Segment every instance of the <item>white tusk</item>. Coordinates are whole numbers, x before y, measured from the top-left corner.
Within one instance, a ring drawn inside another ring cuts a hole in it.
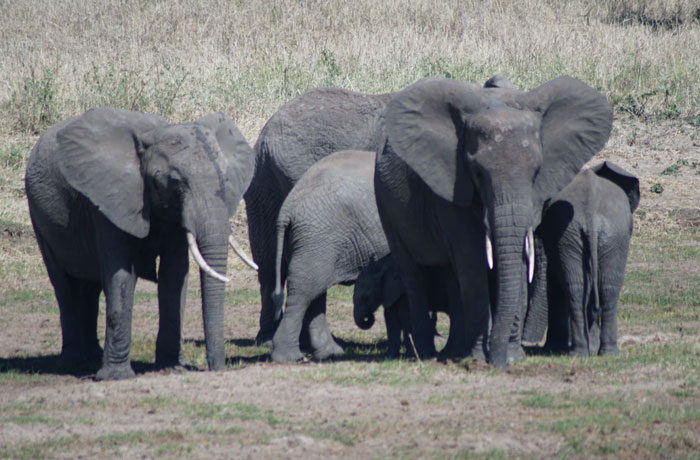
[[[486,235],[485,241],[486,245],[486,254],[489,270],[493,270],[493,253],[491,241],[487,233]]]
[[[534,274],[535,254],[534,238],[533,233],[532,226],[528,230],[525,240],[525,249],[528,260],[528,283],[532,283],[533,278]]]
[[[232,235],[230,235],[228,240],[230,245],[234,251],[244,263],[254,270],[258,271],[259,267],[242,249]]]
[[[186,235],[189,248],[195,260],[201,269],[206,273],[216,279],[227,283],[230,279],[218,273],[211,267],[207,263],[199,251],[194,235],[188,231]]]

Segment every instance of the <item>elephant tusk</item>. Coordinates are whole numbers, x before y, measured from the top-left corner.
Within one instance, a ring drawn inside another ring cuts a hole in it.
[[[485,239],[486,248],[486,252],[487,262],[489,270],[493,270],[493,251],[491,241],[487,233]]]
[[[528,283],[532,283],[533,278],[534,274],[535,254],[534,238],[533,233],[532,227],[530,227],[526,235],[525,242],[525,250],[528,260]]]
[[[186,235],[189,248],[195,260],[201,269],[206,273],[216,279],[227,283],[230,279],[218,273],[211,267],[207,263],[199,251],[194,235],[188,231]]]
[[[259,267],[242,249],[232,235],[230,235],[228,241],[233,250],[239,257],[244,263],[254,270],[258,272]]]

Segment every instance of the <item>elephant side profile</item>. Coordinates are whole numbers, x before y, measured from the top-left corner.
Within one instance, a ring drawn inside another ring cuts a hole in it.
[[[275,224],[284,199],[299,179],[314,163],[336,151],[353,149],[357,150],[376,151],[377,144],[375,138],[377,122],[391,94],[373,95],[332,88],[318,88],[305,92],[285,104],[266,122],[255,144],[256,159],[254,175],[249,188],[244,195],[252,256],[259,268],[258,273],[261,301],[260,326],[256,341],[259,345],[272,346],[272,338],[278,325],[271,296],[275,285],[275,261],[277,239]],[[319,310],[320,322],[325,322],[325,312]],[[283,268],[282,281],[287,277]]]
[[[484,87],[446,79],[423,79],[401,91],[390,100],[385,111],[375,170],[375,191],[380,218],[394,259],[406,287],[415,346],[421,358],[433,356],[435,351],[428,310],[426,269],[449,264],[458,280],[464,312],[464,326],[468,348],[477,356],[487,353],[488,363],[505,370],[509,358],[521,351],[518,333],[526,303],[527,283],[534,273],[535,250],[533,230],[540,222],[543,204],[564,188],[590,158],[604,146],[612,127],[612,111],[605,96],[573,77],[561,76],[529,91],[521,92],[492,78]],[[488,268],[493,270],[493,294],[489,295]]]
[[[566,351],[575,356],[618,354],[617,337],[617,302],[622,286],[633,225],[633,214],[640,202],[639,179],[614,163],[607,161],[579,173],[546,207],[537,233],[543,244],[544,252],[537,260],[542,264],[534,284],[537,288],[530,302],[523,335],[524,341],[539,342],[547,329],[547,348],[553,351]]]
[[[200,267],[203,317],[208,367],[213,371],[224,367],[223,307],[230,228],[229,218],[233,215],[252,177],[254,153],[232,120],[223,113],[211,114],[187,124],[168,124],[162,117],[110,108],[96,108],[51,127],[40,137],[28,160],[25,179],[30,214],[39,247],[59,305],[62,334],[61,360],[71,362],[102,358],[102,365],[96,376],[97,380],[129,378],[134,375],[130,361],[131,326],[134,288],[138,277],[158,282],[159,330],[156,343],[156,364],[176,367],[182,361],[181,332],[186,296],[189,249]],[[100,348],[97,336],[98,298],[102,290],[106,299],[106,327],[104,353]]]
[[[308,330],[311,348],[316,359],[324,359],[344,352],[332,337],[324,315],[326,302],[326,290],[336,284],[352,284],[363,268],[373,259],[381,258],[388,253],[388,247],[377,212],[373,186],[375,151],[339,151],[318,161],[301,177],[287,196],[280,210],[277,225],[276,281],[273,296],[275,315],[282,318],[273,338],[272,360],[277,361],[295,361],[303,358],[299,344],[302,328],[305,322]],[[287,293],[285,309],[282,315],[284,281],[281,277],[285,264]]]
[[[400,356],[400,348],[403,343],[409,355],[414,353],[409,338],[411,331],[408,302],[406,295],[406,290],[390,254],[370,263],[362,271],[356,280],[353,295],[353,305],[354,319],[357,326],[363,329],[369,329],[374,325],[375,319],[374,315],[379,306],[383,305],[388,345],[387,356],[394,358]],[[462,307],[457,290],[448,295],[448,289],[457,289],[457,282],[448,266],[434,270],[428,286],[428,301],[432,315],[433,333],[437,334],[435,327],[438,310],[450,314],[449,301],[457,300],[456,307],[458,318]],[[467,350],[460,350],[458,343],[463,343],[463,331],[452,329],[462,327],[459,321],[452,320],[455,315],[451,315],[450,325],[451,330],[443,352],[447,355],[458,356]]]

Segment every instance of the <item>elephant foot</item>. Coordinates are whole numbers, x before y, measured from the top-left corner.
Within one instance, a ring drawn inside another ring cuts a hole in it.
[[[508,363],[512,363],[522,361],[526,359],[526,355],[522,346],[518,343],[512,343],[508,345],[507,358]]]
[[[103,352],[101,347],[97,346],[96,348],[91,348],[87,350],[81,348],[79,349],[76,348],[64,349],[58,357],[58,362],[60,366],[72,366],[83,365],[87,363],[92,363],[101,361]]]
[[[390,346],[385,355],[386,358],[393,359],[398,359],[400,356],[400,347],[398,346]]]
[[[590,354],[587,348],[573,348],[573,349],[569,351],[569,356],[572,357],[590,357]]]
[[[335,356],[342,356],[344,353],[344,349],[331,338],[325,345],[319,348],[315,349],[313,353],[314,359],[319,360],[323,360],[331,358]]]
[[[481,362],[487,362],[487,355],[482,346],[478,346],[474,348],[469,356],[470,356]]]
[[[155,366],[159,369],[170,369],[179,370],[177,369],[187,370],[187,365],[183,361],[179,359],[158,359],[156,356]]]
[[[617,345],[604,345],[600,347],[599,355],[604,356],[616,356],[620,354],[619,349]]]
[[[274,347],[271,356],[272,361],[277,362],[296,362],[303,361],[305,357],[298,347]]]
[[[256,339],[256,345],[259,347],[269,348],[273,348],[273,341],[274,331],[266,331],[260,330],[257,335],[255,341]]]
[[[119,365],[115,365],[103,366],[96,374],[95,380],[99,381],[110,380],[119,380],[131,378],[135,377],[135,373],[132,368],[130,363],[129,362]]]

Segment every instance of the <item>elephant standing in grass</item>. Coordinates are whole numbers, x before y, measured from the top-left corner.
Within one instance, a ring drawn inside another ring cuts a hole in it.
[[[261,300],[260,327],[256,340],[259,345],[271,346],[277,323],[271,295],[275,285],[275,261],[277,238],[275,226],[280,208],[285,198],[299,178],[317,161],[336,151],[350,149],[376,151],[375,133],[378,120],[391,94],[369,95],[338,89],[319,88],[311,90],[296,97],[279,109],[265,124],[255,145],[256,158],[254,175],[245,197],[250,242],[253,258],[259,267],[258,276]],[[313,314],[321,315],[321,322],[325,321],[325,312],[313,310]],[[287,276],[283,264],[282,283]]]
[[[607,161],[579,173],[574,180],[550,201],[543,211],[542,222],[536,231],[546,250],[538,259],[540,265],[534,285],[536,289],[531,299],[523,335],[524,341],[539,342],[547,329],[547,348],[553,351],[566,351],[575,356],[617,354],[617,303],[623,282],[633,223],[633,214],[638,205],[640,196],[638,179],[614,163]]]
[[[362,329],[370,329],[375,321],[374,314],[381,304],[383,305],[388,344],[387,356],[394,358],[399,356],[403,337],[403,343],[409,355],[413,355],[413,346],[408,338],[411,331],[409,308],[406,292],[397,267],[393,262],[390,254],[378,260],[373,261],[363,269],[356,281],[353,296],[354,321]],[[449,266],[434,270],[428,284],[428,301],[432,314],[433,330],[437,319],[436,311],[443,311],[450,314],[450,331],[447,343],[441,353],[457,357],[469,351],[461,347],[465,344],[460,321],[462,310],[457,281]],[[450,307],[450,300],[456,303]]]
[[[171,125],[158,116],[107,108],[96,108],[49,128],[39,139],[28,161],[25,180],[31,218],[37,239],[59,306],[63,340],[61,359],[70,363],[102,357],[102,365],[97,374],[97,380],[126,378],[134,375],[130,362],[131,323],[134,289],[138,276],[158,283],[159,329],[156,344],[156,363],[163,366],[176,366],[182,364],[181,332],[186,296],[189,250],[201,268],[202,304],[208,366],[212,371],[224,368],[223,306],[230,225],[229,221],[252,177],[254,154],[233,121],[222,113],[208,115],[192,123]],[[102,290],[106,295],[106,329],[104,353],[100,348],[97,336],[98,298]]]
[[[275,269],[276,277],[273,298],[276,318],[282,317],[274,336],[272,357],[273,361],[296,361],[304,358],[298,345],[304,321],[308,329],[311,348],[316,359],[324,359],[344,352],[331,335],[324,315],[327,289],[336,284],[352,284],[366,265],[372,260],[385,256],[389,250],[377,212],[373,186],[375,151],[340,151],[322,159],[309,168],[288,194],[280,210],[277,225],[277,249]],[[282,290],[284,283],[281,275],[284,270],[287,274],[286,280],[287,290],[286,308],[281,316],[284,297]]]
[[[379,213],[392,255],[407,289],[415,346],[422,359],[436,353],[428,310],[426,271],[436,266],[450,265],[458,280],[464,312],[467,347],[477,356],[487,353],[488,362],[505,369],[509,360],[521,353],[519,330],[527,294],[527,279],[533,275],[535,255],[533,230],[540,222],[543,204],[564,188],[591,157],[603,147],[612,129],[612,111],[604,96],[589,86],[571,77],[559,77],[527,92],[488,83],[483,87],[446,79],[424,79],[406,88],[391,99],[385,111],[375,170],[375,191]],[[493,269],[492,327],[488,337],[489,313],[488,267]]]

